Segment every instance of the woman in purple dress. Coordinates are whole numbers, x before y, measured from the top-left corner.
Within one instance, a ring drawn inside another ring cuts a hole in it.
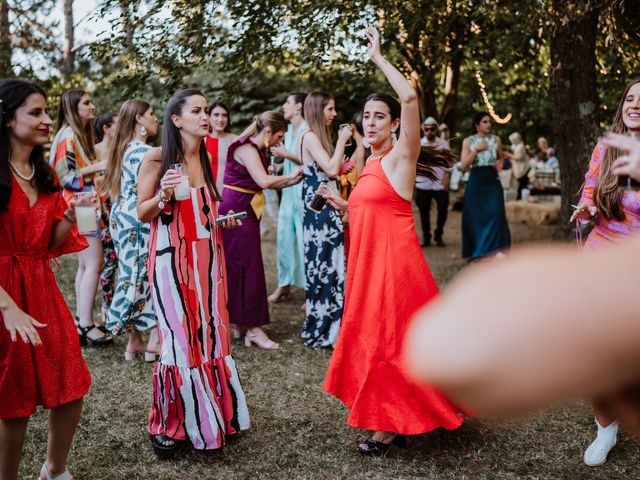
[[[240,212],[244,211],[248,214],[238,229],[222,231],[228,280],[230,322],[240,328],[246,330],[245,345],[249,346],[253,343],[262,349],[276,349],[280,346],[271,340],[263,330],[262,326],[269,323],[269,317],[265,276],[261,251],[260,218],[266,202],[262,190],[270,188],[281,188],[293,185],[302,180],[302,170],[296,167],[289,175],[277,176],[268,174],[269,160],[266,150],[281,141],[287,128],[287,122],[282,114],[278,112],[267,111],[255,117],[253,122],[248,128],[228,149],[224,180],[223,200],[219,208],[219,214],[224,215],[230,211]]]

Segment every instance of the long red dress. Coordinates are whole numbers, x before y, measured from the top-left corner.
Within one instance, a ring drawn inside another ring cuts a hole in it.
[[[442,394],[423,384],[417,384],[407,377],[402,360],[403,339],[412,315],[427,302],[438,294],[438,289],[420,248],[414,226],[411,203],[399,196],[388,180],[379,160],[368,162],[349,199],[350,247],[347,269],[346,298],[342,325],[323,388],[351,409],[347,422],[351,426],[364,429],[409,434],[420,434],[442,427],[453,430],[463,424],[463,418],[457,414],[461,411]]]
[[[13,343],[0,312],[0,418],[15,418],[29,416],[34,413],[37,404],[47,408],[54,408],[85,396],[88,392],[91,381],[88,369],[82,356],[73,317],[57,285],[51,265],[51,257],[82,250],[88,246],[86,240],[78,235],[75,227],[63,245],[54,252],[49,252],[48,247],[55,224],[62,220],[67,205],[60,192],[50,194],[40,193],[34,205],[30,208],[28,197],[12,175],[12,191],[7,210],[0,212],[0,287],[7,291],[18,307],[38,321],[48,325],[38,330],[43,345],[34,346],[19,339]]]

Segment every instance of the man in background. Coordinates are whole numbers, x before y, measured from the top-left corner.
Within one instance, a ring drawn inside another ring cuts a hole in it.
[[[431,237],[430,214],[432,200],[436,200],[437,214],[436,227],[434,233],[434,240],[437,246],[444,247],[443,232],[447,217],[449,202],[449,187],[450,173],[446,168],[439,167],[435,169],[438,178],[434,181],[422,176],[416,176],[416,195],[415,200],[419,210],[423,234],[422,247],[431,246]],[[438,149],[450,149],[448,142],[439,137],[439,130],[437,121],[433,117],[429,117],[422,123],[423,137],[420,145],[434,147]]]

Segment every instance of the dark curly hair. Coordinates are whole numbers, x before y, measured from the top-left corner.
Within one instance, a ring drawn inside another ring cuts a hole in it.
[[[0,81],[0,211],[6,211],[11,197],[12,189],[12,174],[10,166],[12,129],[7,125],[15,116],[16,112],[25,102],[30,95],[39,94],[46,98],[44,90],[34,83],[13,79]],[[52,193],[60,190],[55,173],[44,158],[44,146],[36,145],[30,155],[30,161],[36,171],[31,182],[35,185],[38,191],[44,193]]]

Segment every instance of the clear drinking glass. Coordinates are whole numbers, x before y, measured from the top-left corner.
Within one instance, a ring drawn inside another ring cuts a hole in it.
[[[94,192],[75,192],[74,197],[75,213],[77,222],[78,232],[82,234],[89,234],[97,232],[97,203],[94,199]]]
[[[184,200],[190,198],[191,192],[188,174],[184,173],[184,169],[182,164],[175,164],[171,166],[171,169],[181,174],[181,180],[179,185],[174,188],[174,196],[176,200]]]

